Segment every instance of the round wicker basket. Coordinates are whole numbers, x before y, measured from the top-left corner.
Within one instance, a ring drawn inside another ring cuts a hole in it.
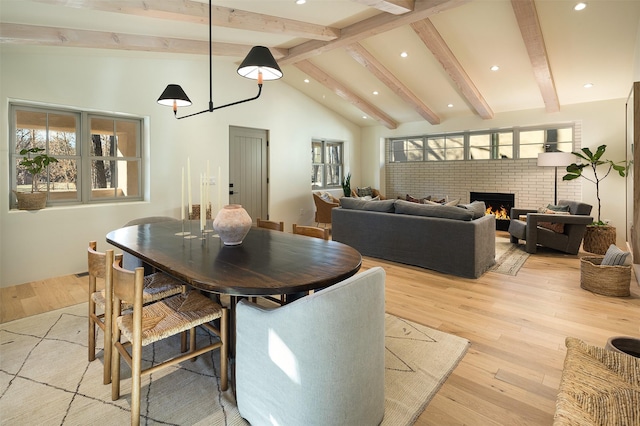
[[[581,258],[581,288],[599,294],[607,296],[625,297],[630,295],[631,265],[609,266],[600,264],[604,256],[586,256]]]
[[[616,243],[616,228],[608,225],[603,226],[601,225],[588,225],[583,240],[583,250],[595,254],[605,254],[610,245]]]
[[[47,200],[47,192],[18,192],[14,191],[17,198],[17,208],[20,210],[39,210],[45,208]]]

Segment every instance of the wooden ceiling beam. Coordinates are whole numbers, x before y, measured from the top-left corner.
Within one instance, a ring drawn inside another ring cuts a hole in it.
[[[551,113],[560,111],[560,106],[550,65],[535,5],[534,0],[512,0],[511,2],[533,69],[534,75],[540,90],[545,105],[546,111]]]
[[[361,64],[419,114],[430,123],[434,125],[440,124],[440,118],[414,94],[397,78],[369,52],[361,44],[357,43],[346,47],[346,52]]]
[[[362,40],[429,17],[436,14],[465,4],[472,0],[423,0],[416,3],[413,11],[402,15],[379,14],[341,29],[341,35],[338,39],[331,41],[325,41],[311,40],[289,49],[289,55],[279,60],[279,65],[288,65],[300,61],[308,59],[325,52],[338,48],[344,48],[348,45],[358,42]]]
[[[355,106],[369,116],[382,124],[389,129],[397,129],[398,123],[389,116],[379,109],[358,96],[343,84],[307,60],[295,63],[296,67],[343,99]]]
[[[64,6],[81,9],[88,9],[170,20],[200,24],[209,24],[208,3],[189,0],[156,0],[152,1],[134,0],[34,0],[40,3]],[[212,10],[212,22],[213,26],[247,30],[268,33],[292,35],[313,40],[334,40],[340,36],[340,29],[273,16],[245,11],[233,8],[229,8],[213,5]]]
[[[209,55],[209,41],[204,41],[157,37],[83,30],[4,23],[0,27],[0,43],[9,44],[34,44],[43,45],[110,49],[140,51],[196,54]],[[253,46],[213,42],[212,47],[212,52],[214,56],[245,57]],[[271,51],[276,59],[281,58],[287,53],[286,49],[272,49]]]
[[[415,4],[415,0],[352,0],[354,2],[369,6],[390,14],[399,15],[410,12],[414,9]]]
[[[411,26],[423,42],[441,64],[452,80],[458,87],[461,93],[480,117],[484,119],[490,119],[494,117],[494,113],[464,69],[430,20],[425,19],[418,22],[412,23]]]

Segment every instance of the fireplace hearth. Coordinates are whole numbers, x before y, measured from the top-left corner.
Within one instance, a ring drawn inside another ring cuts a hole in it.
[[[496,216],[496,229],[498,230],[507,231],[510,223],[510,212],[515,203],[515,195],[507,193],[473,192],[470,192],[470,201],[483,201],[487,207],[485,214],[492,214]]]

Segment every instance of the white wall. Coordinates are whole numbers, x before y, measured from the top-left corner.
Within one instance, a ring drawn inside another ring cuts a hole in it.
[[[380,174],[379,162],[384,163],[383,151],[379,148],[386,138],[397,136],[419,135],[429,133],[539,125],[553,123],[564,123],[578,121],[582,122],[582,146],[594,150],[601,144],[607,144],[606,158],[616,161],[622,161],[625,157],[625,99],[613,100],[573,105],[562,105],[560,113],[548,114],[541,110],[530,110],[496,114],[493,120],[483,120],[477,117],[445,118],[442,124],[434,126],[424,122],[409,123],[392,130],[379,126],[363,129],[361,150],[376,158],[363,164],[363,176],[384,186],[385,178]],[[616,174],[612,174],[600,183],[602,206],[602,219],[610,220],[611,224],[619,228],[617,235],[617,244],[624,248],[625,234],[624,228],[625,220],[625,180]],[[597,216],[597,202],[594,185],[583,180],[581,200],[594,206],[593,217]],[[562,182],[559,182],[559,198],[562,198]],[[442,179],[451,180],[449,175]],[[539,207],[535,205],[522,207]],[[553,180],[549,182],[551,189]],[[416,194],[420,196],[431,194]]]
[[[4,287],[42,279],[86,271],[86,248],[89,240],[97,240],[99,250],[106,248],[105,234],[138,217],[160,215],[179,217],[181,168],[190,156],[193,178],[205,170],[208,158],[212,170],[222,169],[222,188],[228,185],[228,129],[230,125],[270,130],[270,218],[284,221],[288,229],[294,223],[312,224],[314,209],[310,187],[310,143],[313,137],[346,141],[346,161],[352,172],[359,172],[359,154],[360,128],[324,108],[281,81],[265,82],[262,97],[255,101],[180,121],[173,119],[171,109],[157,104],[156,99],[168,83],[181,84],[195,104],[179,113],[194,112],[208,108],[208,57],[181,55],[164,56],[159,54],[71,48],[0,45],[0,220],[0,286]],[[148,150],[152,165],[147,170],[148,196],[144,202],[47,208],[38,212],[9,211],[8,124],[8,104],[10,100],[31,101],[83,109],[131,114],[148,118]],[[257,91],[256,83],[237,76],[234,63],[214,58],[214,106],[253,96]]]

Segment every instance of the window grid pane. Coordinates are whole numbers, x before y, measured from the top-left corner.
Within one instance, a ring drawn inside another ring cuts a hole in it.
[[[340,187],[343,175],[343,142],[332,142],[313,140],[311,146],[311,151],[312,163],[311,176],[312,190],[323,189]]]

